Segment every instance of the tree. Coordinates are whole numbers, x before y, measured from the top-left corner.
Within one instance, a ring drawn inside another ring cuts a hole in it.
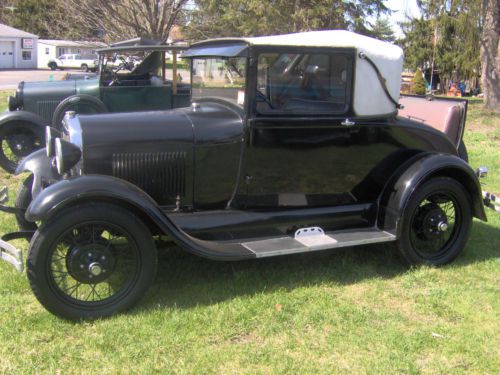
[[[37,35],[42,38],[51,39],[88,39],[94,36],[93,30],[86,25],[77,23],[78,19],[74,17],[72,13],[66,10],[67,6],[66,1],[40,0],[16,0],[6,1],[4,0],[0,5],[3,9],[3,22],[15,27]]]
[[[367,34],[371,31],[367,26],[366,19],[372,16],[383,14],[390,12],[382,0],[359,0],[355,1],[325,0],[275,0],[271,1],[253,0],[196,0],[194,9],[190,16],[190,20],[184,28],[184,32],[192,40],[206,39],[210,37],[231,36],[247,36],[270,35],[304,31],[328,29],[335,28],[352,30]]]
[[[490,109],[495,110],[500,112],[500,0],[482,0],[483,6],[484,26],[481,41],[482,84],[485,100],[485,106]]]
[[[407,60],[406,65],[413,69],[417,67],[429,68],[434,60],[443,80],[458,79],[469,79],[478,75],[480,68],[479,49],[482,26],[481,9],[481,0],[418,0],[417,3],[423,16],[417,19],[412,19],[402,24],[404,38],[400,42],[404,49]]]
[[[75,15],[80,19],[80,23],[89,25],[94,29],[103,32],[107,41],[120,40],[136,37],[143,37],[166,42],[173,27],[178,22],[183,20],[183,12],[188,0],[66,0],[72,7]]]
[[[414,75],[412,82],[413,82],[413,86],[412,90],[414,94],[420,95],[424,95],[426,94],[426,90],[425,81],[422,72],[418,69],[417,69]]]
[[[370,35],[378,39],[388,41],[393,43],[396,39],[394,32],[388,18],[378,17],[373,25],[370,30]]]

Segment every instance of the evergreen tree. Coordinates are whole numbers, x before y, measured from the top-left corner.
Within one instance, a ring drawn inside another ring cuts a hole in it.
[[[394,32],[391,26],[388,18],[377,17],[376,21],[369,31],[370,35],[378,39],[390,42],[394,42],[396,39]]]
[[[328,29],[346,29],[366,34],[370,34],[371,29],[367,27],[366,19],[371,17],[390,12],[382,0],[343,1],[339,0],[275,0],[271,1],[253,0],[195,0],[195,10],[190,14],[190,21],[183,30],[191,40],[198,40],[211,37],[230,36],[247,36],[270,35],[304,31]]]
[[[426,94],[426,90],[425,81],[422,72],[418,69],[417,69],[413,78],[412,83],[413,81],[413,86],[412,90],[414,94],[420,95],[424,95]]]

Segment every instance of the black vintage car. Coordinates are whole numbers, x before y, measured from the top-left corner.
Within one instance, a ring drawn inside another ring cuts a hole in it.
[[[442,265],[453,261],[465,247],[474,216],[486,221],[478,177],[459,153],[466,113],[465,103],[404,98],[409,108],[423,106],[424,112],[418,117],[410,111],[398,113],[402,52],[399,47],[345,31],[324,31],[267,37],[210,40],[193,45],[184,55],[192,60],[192,107],[181,109],[135,113],[121,113],[86,116],[67,112],[60,137],[49,129],[45,149],[26,157],[19,169],[33,172],[32,201],[24,215],[26,220],[39,225],[33,233],[13,233],[3,239],[32,235],[27,261],[27,275],[36,297],[51,312],[67,319],[96,318],[123,311],[136,303],[154,279],[158,260],[154,237],[167,235],[187,252],[216,260],[239,260],[308,252],[375,243],[394,243],[410,264]],[[22,271],[23,261],[21,250],[2,240],[0,256]],[[431,126],[436,119],[425,119],[426,112],[443,113],[443,123]]]
[[[42,82],[21,82],[14,96],[8,98],[8,111],[0,114],[0,166],[7,171],[13,173],[21,159],[37,149],[43,148],[45,125],[51,125],[58,130],[65,112],[70,110],[88,114],[110,112],[125,112],[166,109],[189,106],[190,88],[189,84],[178,82],[176,67],[176,54],[186,49],[186,46],[172,45],[161,45],[154,41],[137,38],[119,43],[99,51],[98,70],[97,76],[86,76],[87,79],[77,79]],[[165,53],[172,53],[173,59],[172,80],[167,77],[165,66]],[[136,64],[130,61],[136,55],[140,55],[142,60]]]

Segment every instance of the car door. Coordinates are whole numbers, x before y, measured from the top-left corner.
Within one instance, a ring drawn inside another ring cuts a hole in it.
[[[366,194],[356,195],[356,189],[370,174],[377,164],[399,147],[396,142],[387,142],[380,135],[388,125],[360,121],[356,122],[348,120],[351,104],[351,90],[353,79],[353,51],[333,52],[298,52],[285,54],[272,52],[260,54],[257,63],[257,82],[254,114],[248,122],[248,136],[242,173],[245,180],[244,206],[249,207],[315,207],[351,204],[370,197]]]

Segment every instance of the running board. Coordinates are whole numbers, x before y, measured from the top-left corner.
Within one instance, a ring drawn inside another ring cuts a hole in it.
[[[283,237],[242,243],[242,246],[254,253],[257,258],[300,253],[353,246],[394,241],[396,240],[396,236],[387,232],[374,228],[368,228],[366,229],[351,230],[322,233],[318,233],[308,236],[304,236],[300,233],[296,233],[295,237]],[[318,228],[307,228],[316,232]]]

